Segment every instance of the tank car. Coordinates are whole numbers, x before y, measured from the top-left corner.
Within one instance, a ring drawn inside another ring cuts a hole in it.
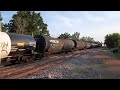
[[[91,43],[91,47],[89,48],[97,48],[98,46],[99,45],[95,43]]]
[[[0,32],[0,59],[2,59],[8,56],[11,50],[11,40],[8,34],[3,32]]]
[[[6,61],[11,61],[11,62],[19,59],[21,60],[26,57],[23,57],[23,56],[28,54],[32,54],[32,51],[35,50],[36,45],[36,41],[35,40],[32,36],[28,35],[24,35],[13,33],[8,33],[0,32],[0,38],[4,38],[2,39],[0,39],[1,45],[1,49],[0,51],[2,52],[1,54],[2,56],[0,57],[4,59],[1,60]]]
[[[37,40],[36,38],[36,51],[39,53],[47,53],[45,52],[52,53],[56,53],[61,51],[64,45],[62,40],[61,39],[53,38],[48,36],[42,35],[41,34],[38,38]]]
[[[81,40],[73,40],[75,44],[75,49],[79,49],[80,50],[85,49],[86,45],[86,42]]]
[[[34,38],[32,36],[28,35],[19,34],[11,33],[7,33],[10,38],[11,42],[11,52],[19,52],[18,53],[25,50],[28,49],[34,50],[36,46],[36,42]],[[17,54],[17,53],[16,53],[16,54]]]
[[[64,39],[62,40],[64,44],[64,45],[62,50],[68,52],[66,51],[71,51],[75,48],[75,44],[73,40],[68,39]]]
[[[91,43],[87,42],[86,43],[86,47],[84,48],[89,49],[90,49],[91,45]]]
[[[100,43],[99,42],[98,47],[102,47],[102,43]]]
[[[37,58],[38,57],[42,57],[43,55],[43,57],[49,54],[61,52],[67,52],[80,49],[89,49],[91,47],[96,47],[96,44],[92,43],[94,44],[88,43],[90,42],[85,42],[81,40],[62,39],[55,38],[48,36],[42,35],[36,36],[38,37],[33,37],[29,35],[18,34],[14,33],[10,33],[0,32],[0,59],[2,59],[2,61],[10,61],[11,63],[15,63],[17,61],[22,61],[31,60],[29,59],[33,60]],[[98,45],[101,46],[101,45],[102,44]]]

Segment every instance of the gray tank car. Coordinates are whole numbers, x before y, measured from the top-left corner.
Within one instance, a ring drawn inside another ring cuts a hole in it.
[[[36,41],[36,51],[39,53],[46,53],[44,52],[53,53],[60,52],[63,48],[64,44],[62,40],[61,39],[53,38],[48,36],[42,35],[40,35]]]
[[[89,49],[90,49],[91,45],[91,43],[87,42],[86,43],[86,47],[84,48]]]
[[[62,50],[65,51],[70,51],[74,49],[75,48],[75,44],[73,40],[68,39],[64,39],[62,40],[64,44],[64,45]]]
[[[14,56],[12,55],[17,55],[26,53],[26,50],[30,50],[29,51],[35,50],[36,44],[36,42],[34,38],[33,37],[29,35],[25,35],[13,33],[7,33],[10,38],[11,42],[11,49],[10,53],[11,51],[10,55]]]
[[[6,40],[4,42],[8,43],[3,46],[5,47],[1,47],[5,49],[6,48],[5,52],[6,50],[6,54],[7,55],[4,54],[3,50],[2,50],[0,51],[3,52],[4,55],[3,57],[2,53],[0,54],[2,55],[1,59],[2,57],[2,61],[14,61],[14,60],[19,58],[20,60],[25,57],[22,56],[29,54],[32,54],[32,51],[34,51],[36,46],[36,42],[34,38],[33,37],[29,35],[25,35],[13,33],[6,33],[0,32],[0,37],[2,34],[6,36],[3,37],[3,40]],[[0,40],[2,40],[1,38]],[[5,39],[6,38],[8,39]]]
[[[73,40],[75,44],[75,48],[80,50],[85,49],[86,45],[86,42],[85,42],[81,40]]]

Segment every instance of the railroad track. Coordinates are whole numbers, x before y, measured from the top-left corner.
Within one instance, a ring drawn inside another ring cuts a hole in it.
[[[13,64],[7,65],[1,65],[0,67],[0,71],[13,68],[19,66],[23,66],[29,64],[31,64],[35,62],[43,61],[43,60],[48,58],[44,58],[44,59],[32,61],[28,61],[27,63],[17,64],[17,62],[14,66]],[[53,55],[48,57],[50,59],[54,58],[58,58],[61,57],[57,55]]]
[[[88,53],[92,51],[88,49],[88,50],[75,51],[74,53],[68,55],[68,53],[66,57],[66,55],[64,56],[59,55],[61,56],[56,55],[58,56],[55,55],[51,56],[47,59],[46,60],[44,59],[39,61],[35,61],[35,64],[31,64],[34,62],[30,62],[28,65],[28,63],[23,65],[17,65],[4,67],[2,66],[0,67],[0,71],[5,71],[3,70],[9,69],[16,68],[15,70],[7,71],[0,74],[0,79],[19,79],[26,76],[30,75],[38,71],[51,67],[59,64],[67,60],[69,60],[69,58],[74,58],[80,56],[78,55],[85,52],[89,52]],[[44,61],[44,63],[40,63],[43,61]]]

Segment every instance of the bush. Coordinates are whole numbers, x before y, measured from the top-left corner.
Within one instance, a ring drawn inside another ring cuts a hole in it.
[[[120,47],[115,48],[111,49],[112,52],[115,53],[120,53]]]
[[[111,51],[114,53],[118,53],[118,48],[115,48]]]
[[[112,34],[106,35],[105,38],[105,43],[108,48],[116,48],[120,46],[120,34],[118,33],[114,33]]]

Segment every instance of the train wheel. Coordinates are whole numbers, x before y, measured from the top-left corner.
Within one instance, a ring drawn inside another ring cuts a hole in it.
[[[28,58],[24,56],[19,56],[18,58],[17,56],[17,61],[21,64],[22,63],[26,63],[28,60]]]
[[[37,56],[38,55],[32,55],[30,60],[33,60],[31,61],[36,60]]]
[[[9,62],[12,64],[16,64],[16,60],[13,60]]]
[[[17,63],[21,63],[22,59],[22,56],[18,56],[17,58],[16,56]]]

